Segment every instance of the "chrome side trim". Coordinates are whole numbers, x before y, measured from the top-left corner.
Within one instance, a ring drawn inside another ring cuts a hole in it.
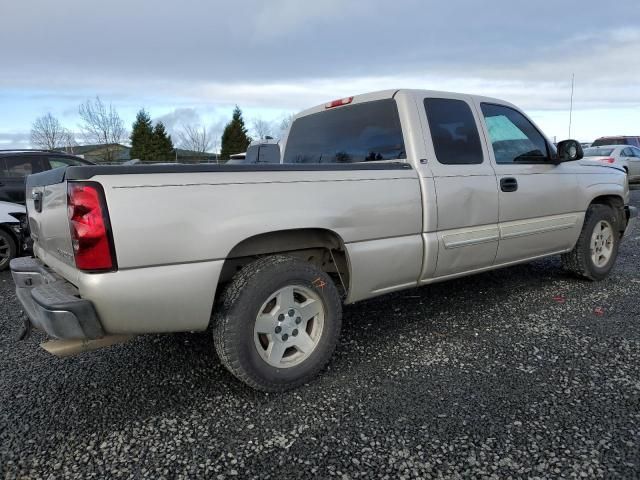
[[[499,240],[499,230],[498,225],[493,225],[491,226],[486,226],[452,230],[442,234],[442,241],[446,249],[450,249],[463,247],[485,243],[497,241]]]
[[[578,214],[567,214],[524,220],[520,220],[502,223],[500,225],[500,239],[508,239],[566,229],[575,227],[580,217]]]

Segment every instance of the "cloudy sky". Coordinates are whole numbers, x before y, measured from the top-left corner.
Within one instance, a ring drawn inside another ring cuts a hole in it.
[[[379,89],[402,87],[459,91],[500,97],[522,106],[551,137],[567,138],[571,74],[576,74],[572,137],[587,141],[603,134],[640,134],[640,0],[631,0],[341,0],[153,0],[0,0],[0,148],[27,147],[31,123],[38,116],[50,111],[72,130],[78,130],[78,104],[96,95],[115,106],[129,126],[139,108],[145,107],[154,119],[163,119],[173,133],[183,124],[200,123],[218,131],[229,118],[235,103],[243,109],[246,119],[260,118],[277,123],[285,114],[336,98]]]

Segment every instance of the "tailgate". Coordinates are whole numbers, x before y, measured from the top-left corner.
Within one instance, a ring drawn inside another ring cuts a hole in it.
[[[65,167],[64,167],[28,176],[26,184],[26,202],[32,238],[34,242],[34,254],[46,262],[47,258],[52,257],[69,266],[75,267],[71,237],[67,212],[67,183],[65,179]]]

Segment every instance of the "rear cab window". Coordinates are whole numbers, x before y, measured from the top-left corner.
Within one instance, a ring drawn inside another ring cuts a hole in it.
[[[396,102],[392,99],[384,99],[334,108],[299,118],[293,122],[288,137],[282,163],[322,164],[327,163],[352,163],[406,159],[405,146]]]
[[[483,160],[482,146],[474,117],[469,105],[463,100],[440,98],[425,98],[424,105],[437,161],[442,164],[451,165],[462,165],[481,164]]]

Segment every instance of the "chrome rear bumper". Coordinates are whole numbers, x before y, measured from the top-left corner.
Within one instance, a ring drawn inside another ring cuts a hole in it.
[[[16,286],[16,293],[26,312],[33,327],[43,330],[50,336],[59,339],[96,339],[105,335],[101,324],[92,303],[85,299],[80,298],[77,288],[50,270],[39,259],[22,257],[11,260],[10,266],[14,282]]]

